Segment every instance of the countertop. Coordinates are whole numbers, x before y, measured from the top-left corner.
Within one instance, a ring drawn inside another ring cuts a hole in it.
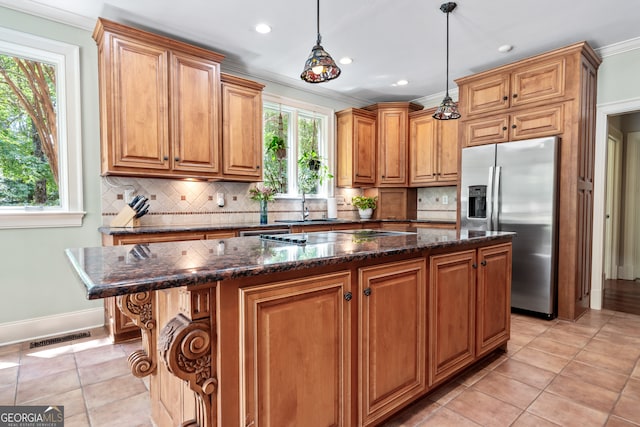
[[[313,219],[315,220],[297,221],[285,221],[271,222],[267,224],[260,224],[256,222],[221,224],[183,224],[161,225],[150,225],[135,227],[117,227],[103,226],[99,227],[99,231],[105,235],[128,235],[156,233],[183,232],[213,231],[235,229],[252,229],[287,228],[293,226],[326,225],[337,224],[378,223],[390,222],[393,223],[402,222],[426,224],[450,224],[455,225],[456,221],[438,220],[409,220],[373,219],[365,220],[331,219]]]
[[[510,240],[515,233],[419,228],[412,232],[400,232],[384,231],[379,238],[370,233],[382,230],[351,230],[311,233],[298,233],[292,236],[308,235],[308,243],[301,245],[263,240],[258,236],[208,240],[66,249],[66,255],[85,288],[89,299],[93,299],[182,286],[201,284],[221,280],[345,263],[402,254],[418,253],[425,249],[433,249],[459,246],[468,243],[482,243],[494,240]]]

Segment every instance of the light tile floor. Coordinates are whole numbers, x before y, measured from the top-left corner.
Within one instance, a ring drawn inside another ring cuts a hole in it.
[[[548,321],[512,314],[512,331],[507,353],[496,353],[387,421],[383,427],[468,426],[607,426],[611,427],[640,426],[640,316],[605,310],[588,312],[575,323],[556,320]],[[152,426],[149,416],[148,382],[130,375],[126,360],[128,354],[140,347],[139,341],[113,346],[99,329],[91,339],[31,350],[22,345],[0,347],[0,405],[52,404],[65,406],[65,427],[86,426]]]

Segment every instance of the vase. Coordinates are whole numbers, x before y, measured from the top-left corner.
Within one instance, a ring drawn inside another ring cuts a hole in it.
[[[260,224],[267,224],[268,220],[267,205],[267,201],[261,199],[260,204]]]
[[[358,209],[359,215],[361,219],[369,219],[371,218],[373,213],[373,209],[372,208],[368,208],[366,209]]]

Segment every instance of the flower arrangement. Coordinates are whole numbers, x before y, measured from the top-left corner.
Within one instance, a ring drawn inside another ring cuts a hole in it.
[[[377,205],[377,196],[373,197],[363,196],[356,196],[352,198],[352,203],[356,208],[364,210],[369,208],[376,209]]]
[[[264,202],[274,201],[276,192],[274,188],[263,186],[257,185],[257,186],[249,190],[250,198],[255,201],[266,201]]]

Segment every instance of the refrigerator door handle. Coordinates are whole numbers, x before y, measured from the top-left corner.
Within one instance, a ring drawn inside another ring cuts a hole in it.
[[[487,230],[494,230],[493,225],[493,213],[494,215],[493,207],[493,192],[494,170],[494,166],[490,166],[489,170],[486,200],[487,214],[486,212],[487,224]]]
[[[494,225],[491,230],[499,230],[500,216],[500,186],[501,172],[502,166],[496,166],[495,171],[495,185],[492,194],[494,195],[493,200],[493,206],[492,211],[495,217],[494,221]]]

